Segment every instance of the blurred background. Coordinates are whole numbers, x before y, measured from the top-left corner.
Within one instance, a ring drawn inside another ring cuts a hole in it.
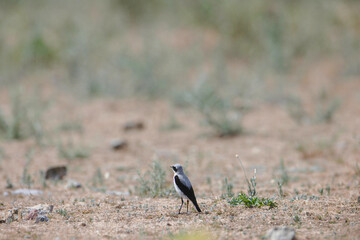
[[[198,220],[195,225],[202,227],[209,222],[227,239],[232,232],[250,228],[254,237],[270,228],[276,220],[277,224],[298,223],[303,219],[303,238],[314,239],[319,230],[324,237],[335,238],[335,228],[346,235],[356,231],[358,221],[354,205],[359,196],[360,170],[360,0],[254,0],[250,1],[220,0],[100,0],[0,0],[0,185],[1,193],[0,214],[7,214],[6,208],[17,205],[55,204],[57,224],[42,228],[43,234],[53,234],[59,230],[77,235],[77,228],[68,231],[68,212],[76,222],[83,218],[80,207],[92,209],[86,224],[95,226],[90,234],[98,234],[99,229],[104,236],[116,236],[119,223],[130,224],[124,236],[145,230],[156,236],[166,228],[153,224],[154,219],[164,219],[155,215],[167,208],[169,213],[177,210],[178,199],[164,198],[154,201],[139,197],[165,197],[174,195],[170,165],[180,161],[191,180],[202,208],[209,211],[203,224]],[[247,188],[245,172],[251,177],[256,168],[256,193],[279,202],[281,217],[266,213],[260,225],[257,217],[242,218],[252,212],[243,208],[229,208],[226,200]],[[47,191],[46,195],[41,192],[21,199],[15,188],[32,188]],[[139,224],[126,222],[132,215],[142,216],[145,210],[153,213]],[[167,231],[177,231],[178,218],[167,215],[173,225],[166,225]],[[322,215],[323,206],[331,206],[329,212],[340,213],[334,218]],[[233,227],[224,230],[217,217]],[[8,228],[7,232],[19,236],[18,228]],[[193,222],[186,221],[184,226],[192,227]],[[85,203],[78,208],[78,199]],[[24,235],[31,228],[22,228]],[[111,213],[116,222],[108,220]],[[112,224],[97,225],[101,221]],[[301,200],[312,200],[305,204]]]
[[[117,161],[119,155],[111,155],[102,140],[125,135],[113,130],[128,120],[141,119],[150,128],[144,135],[129,136],[144,152],[125,152],[123,157],[128,160],[137,159],[137,166],[147,167],[154,152],[159,155],[159,147],[177,149],[181,154],[166,155],[169,162],[193,158],[180,156],[193,150],[186,144],[190,138],[201,145],[202,137],[231,137],[249,133],[259,137],[282,134],[296,129],[300,134],[289,141],[300,157],[307,158],[314,151],[324,157],[324,150],[308,150],[301,142],[303,126],[316,126],[334,123],[334,116],[351,124],[353,111],[359,103],[360,47],[360,2],[355,0],[300,1],[294,0],[245,1],[187,0],[173,2],[165,0],[131,0],[75,1],[37,0],[33,1],[1,0],[0,5],[0,132],[5,144],[1,151],[3,159],[16,159],[26,168],[34,151],[41,155],[48,151],[47,157],[38,157],[38,165],[69,164],[68,159],[90,158],[95,168],[101,165],[104,154],[108,154],[110,161]],[[334,124],[335,133],[325,140],[335,145],[341,124]],[[225,154],[221,159],[233,155],[237,150],[228,145],[228,149],[218,155]],[[172,135],[168,131],[185,128],[184,133]],[[13,174],[14,179],[25,172],[17,169]],[[244,120],[244,116],[258,111],[261,113]],[[201,130],[205,125],[210,129],[211,135]],[[211,161],[205,162],[200,167],[211,167]],[[72,170],[79,171],[80,163],[76,163]],[[32,164],[34,173],[40,167]],[[276,153],[278,158],[288,153]],[[281,111],[273,116],[274,108]],[[323,128],[319,128],[319,135],[324,134]],[[111,163],[103,168],[113,169]],[[196,152],[195,161],[201,154]],[[196,122],[187,117],[192,115]],[[11,164],[3,168],[11,168]]]
[[[286,88],[297,84],[320,62],[335,62],[336,72],[341,76],[358,75],[360,71],[359,46],[360,18],[359,14],[360,4],[356,0],[302,1],[293,0],[267,1],[256,0],[250,2],[230,0],[226,1],[205,0],[173,2],[162,0],[139,1],[121,0],[89,1],[42,1],[0,0],[0,79],[2,88],[20,84],[34,85],[40,82],[80,97],[94,97],[98,96],[164,98],[177,102],[183,100],[183,92],[205,82],[221,94],[230,98],[234,96],[246,99],[267,100],[277,96],[289,94]],[[307,85],[317,85],[312,80]]]

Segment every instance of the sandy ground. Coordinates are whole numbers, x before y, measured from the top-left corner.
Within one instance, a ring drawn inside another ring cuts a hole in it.
[[[0,220],[6,218],[9,209],[16,207],[21,209],[39,204],[49,204],[54,206],[53,212],[48,214],[49,221],[45,223],[36,223],[23,217],[13,222],[0,224],[0,239],[26,238],[35,239],[79,239],[84,238],[119,239],[170,238],[181,231],[200,231],[215,239],[260,239],[272,226],[287,225],[294,227],[297,239],[360,239],[360,205],[357,200],[360,193],[360,174],[356,166],[360,166],[360,86],[359,81],[344,81],[336,85],[337,94],[342,97],[342,104],[332,124],[313,124],[297,125],[281,106],[269,104],[263,104],[252,109],[244,118],[243,123],[247,133],[235,138],[219,138],[208,136],[209,129],[199,124],[199,117],[191,110],[180,110],[163,101],[119,100],[96,99],[86,103],[62,96],[58,96],[45,115],[50,128],[65,121],[80,121],[84,127],[82,132],[58,133],[49,137],[50,141],[72,142],[88,147],[91,155],[87,158],[68,160],[61,158],[57,152],[56,143],[41,147],[34,145],[33,140],[15,141],[1,141],[5,156],[0,163]],[[189,213],[177,214],[180,201],[174,194],[168,197],[141,197],[134,191],[139,179],[137,172],[144,173],[149,169],[154,158],[158,160],[166,171],[167,184],[171,187],[172,171],[167,167],[176,162],[184,164],[186,172],[193,184],[198,201],[204,212],[197,214],[191,205]],[[257,168],[257,191],[259,196],[274,198],[279,207],[270,210],[266,207],[258,208],[246,208],[242,206],[230,206],[225,199],[220,199],[222,182],[225,176],[234,184],[234,192],[247,191],[247,186],[239,162],[235,157],[238,153],[249,176]],[[12,180],[15,189],[25,187],[18,183],[25,164],[25,153],[31,146],[35,146],[28,170],[34,180],[32,188],[44,191],[39,195],[4,195],[7,177]],[[56,183],[48,181],[46,189],[42,187],[39,180],[39,171],[57,165],[67,165],[68,173],[64,180]],[[283,186],[285,197],[279,198],[276,180],[281,174],[278,169],[282,158],[290,179],[288,184]],[[103,187],[108,191],[114,191],[118,194],[97,192],[91,188],[94,174],[99,167],[104,177]],[[142,120],[146,127],[142,130],[123,132],[121,126],[129,120]],[[121,138],[128,141],[128,148],[113,152],[109,145],[110,139]],[[172,114],[183,127],[170,131],[160,130]],[[67,179],[75,179],[84,186],[79,189],[65,189]],[[59,214],[59,209],[66,210],[66,217]],[[7,105],[7,97],[1,97],[2,104]],[[295,214],[299,217],[299,221],[294,221]],[[318,191],[324,188],[323,195]],[[330,192],[325,190],[328,185]],[[304,146],[300,151],[299,145]]]

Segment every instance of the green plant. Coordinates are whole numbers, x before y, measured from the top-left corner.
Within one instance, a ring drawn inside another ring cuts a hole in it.
[[[103,186],[104,184],[104,178],[100,168],[97,168],[95,173],[92,178],[92,186],[95,187]]]
[[[66,121],[64,122],[63,122],[58,126],[58,130],[67,132],[68,131],[81,132],[83,131],[83,127],[81,123],[82,122],[74,121]]]
[[[42,187],[45,188],[47,187],[46,180],[45,172],[42,170],[39,171],[40,182]]]
[[[30,137],[34,137],[37,143],[41,143],[41,141],[45,133],[42,121],[42,117],[45,106],[45,103],[40,100],[35,94],[30,97],[25,97],[24,91],[21,89],[17,89],[12,93],[10,107],[10,113],[7,117],[2,113],[0,108],[0,135],[1,135],[9,139],[21,140]]]
[[[328,197],[330,194],[330,186],[328,185],[327,184],[325,190],[326,190]]]
[[[167,186],[166,188],[165,172],[162,167],[160,163],[158,161],[154,160],[151,166],[151,169],[147,171],[143,176],[139,172],[138,175],[138,185],[136,186],[136,190],[140,195],[147,196],[153,196],[151,197],[160,196],[165,196],[170,194],[171,192]]]
[[[10,179],[10,177],[9,179],[7,175],[6,178],[6,188],[9,189],[13,188],[13,184]]]
[[[225,176],[222,187],[223,194],[222,192],[221,198],[230,198],[234,196],[234,194],[232,190],[233,190],[233,184],[231,182],[230,183],[226,177]]]
[[[301,223],[301,221],[300,216],[296,213],[295,213],[292,218],[295,223],[297,224]]]
[[[68,215],[68,213],[66,209],[60,208],[61,209],[57,209],[56,212],[57,213],[60,215],[64,217],[67,217]]]
[[[333,119],[334,114],[338,110],[340,106],[340,102],[338,98],[332,97],[323,89],[317,96],[312,98],[312,103],[316,107],[311,111],[307,111],[303,105],[304,105],[299,97],[292,97],[288,99],[286,106],[287,110],[289,114],[296,122],[300,124],[307,123],[330,123]]]
[[[275,207],[278,205],[274,201],[268,198],[261,198],[256,196],[256,169],[254,169],[254,174],[252,178],[248,179],[245,170],[238,154],[236,154],[236,158],[239,160],[242,170],[243,170],[245,179],[248,185],[248,195],[242,192],[241,192],[236,196],[229,200],[228,199],[228,203],[231,205],[236,205],[243,204],[247,207],[254,207],[269,206],[270,209]]]
[[[209,83],[205,81],[199,81],[194,87],[188,94],[186,98],[188,102],[191,106],[194,106],[197,111],[202,115],[204,122],[213,128],[217,136],[222,137],[235,136],[239,134],[243,133],[243,128],[241,124],[240,113],[236,112],[229,102],[223,98],[220,97],[213,86]]]
[[[280,180],[281,185],[286,185],[288,182],[290,178],[286,170],[283,159],[280,159],[279,169],[281,174],[280,177],[279,182]]]
[[[260,198],[256,196],[249,196],[242,192],[237,195],[239,196],[234,197],[230,200],[228,201],[230,205],[237,205],[242,204],[250,208],[254,207],[269,206],[269,209],[273,208],[277,206],[276,202],[268,198]]]
[[[278,193],[280,198],[284,197],[283,191],[282,188],[282,183],[279,181],[277,181],[278,187]]]
[[[45,39],[42,35],[37,33],[32,36],[25,44],[22,53],[22,58],[25,64],[29,64],[44,66],[48,66],[54,61],[56,57],[56,53],[54,49],[51,47],[49,45]]]
[[[20,183],[27,186],[29,189],[34,182],[31,176],[28,172],[28,167],[32,159],[32,157],[33,151],[29,149],[25,155],[25,163],[22,174],[20,179]]]
[[[160,127],[161,130],[168,131],[176,130],[182,128],[182,123],[181,125],[172,113],[167,121],[167,122]]]
[[[246,174],[245,168],[244,168],[241,160],[239,155],[237,154],[236,153],[236,158],[238,159],[242,169],[244,173],[244,176],[248,186],[248,194],[251,196],[255,196],[256,194],[256,169],[254,169],[254,173],[253,177],[249,180]]]
[[[87,158],[90,156],[90,152],[88,148],[83,146],[78,145],[78,146],[73,145],[73,143],[68,143],[64,145],[64,144],[61,143],[57,145],[58,151],[58,155],[63,158],[70,160],[75,159]]]

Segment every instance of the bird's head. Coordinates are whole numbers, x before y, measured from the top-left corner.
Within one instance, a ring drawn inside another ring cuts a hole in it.
[[[175,164],[169,167],[173,168],[172,169],[174,173],[184,172],[183,171],[183,169],[181,165],[177,163],[178,164]]]

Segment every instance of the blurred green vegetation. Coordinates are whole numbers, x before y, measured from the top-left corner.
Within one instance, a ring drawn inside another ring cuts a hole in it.
[[[248,98],[265,98],[263,89],[268,86],[267,81],[275,81],[274,88],[278,88],[277,84],[284,85],[297,78],[292,73],[304,72],[315,62],[325,58],[337,58],[344,61],[344,74],[359,74],[360,62],[358,54],[360,46],[360,2],[352,0],[304,1],[291,0],[247,1],[227,0],[223,1],[207,0],[193,0],[175,1],[157,0],[141,1],[137,0],[71,1],[40,0],[28,1],[2,0],[0,5],[0,83],[4,86],[24,81],[37,72],[45,70],[56,74],[56,80],[52,81],[56,87],[71,90],[78,96],[110,96],[121,97],[138,96],[150,98],[163,98],[178,99],[179,93],[185,92],[199,81],[215,83],[218,95],[237,96]]]

